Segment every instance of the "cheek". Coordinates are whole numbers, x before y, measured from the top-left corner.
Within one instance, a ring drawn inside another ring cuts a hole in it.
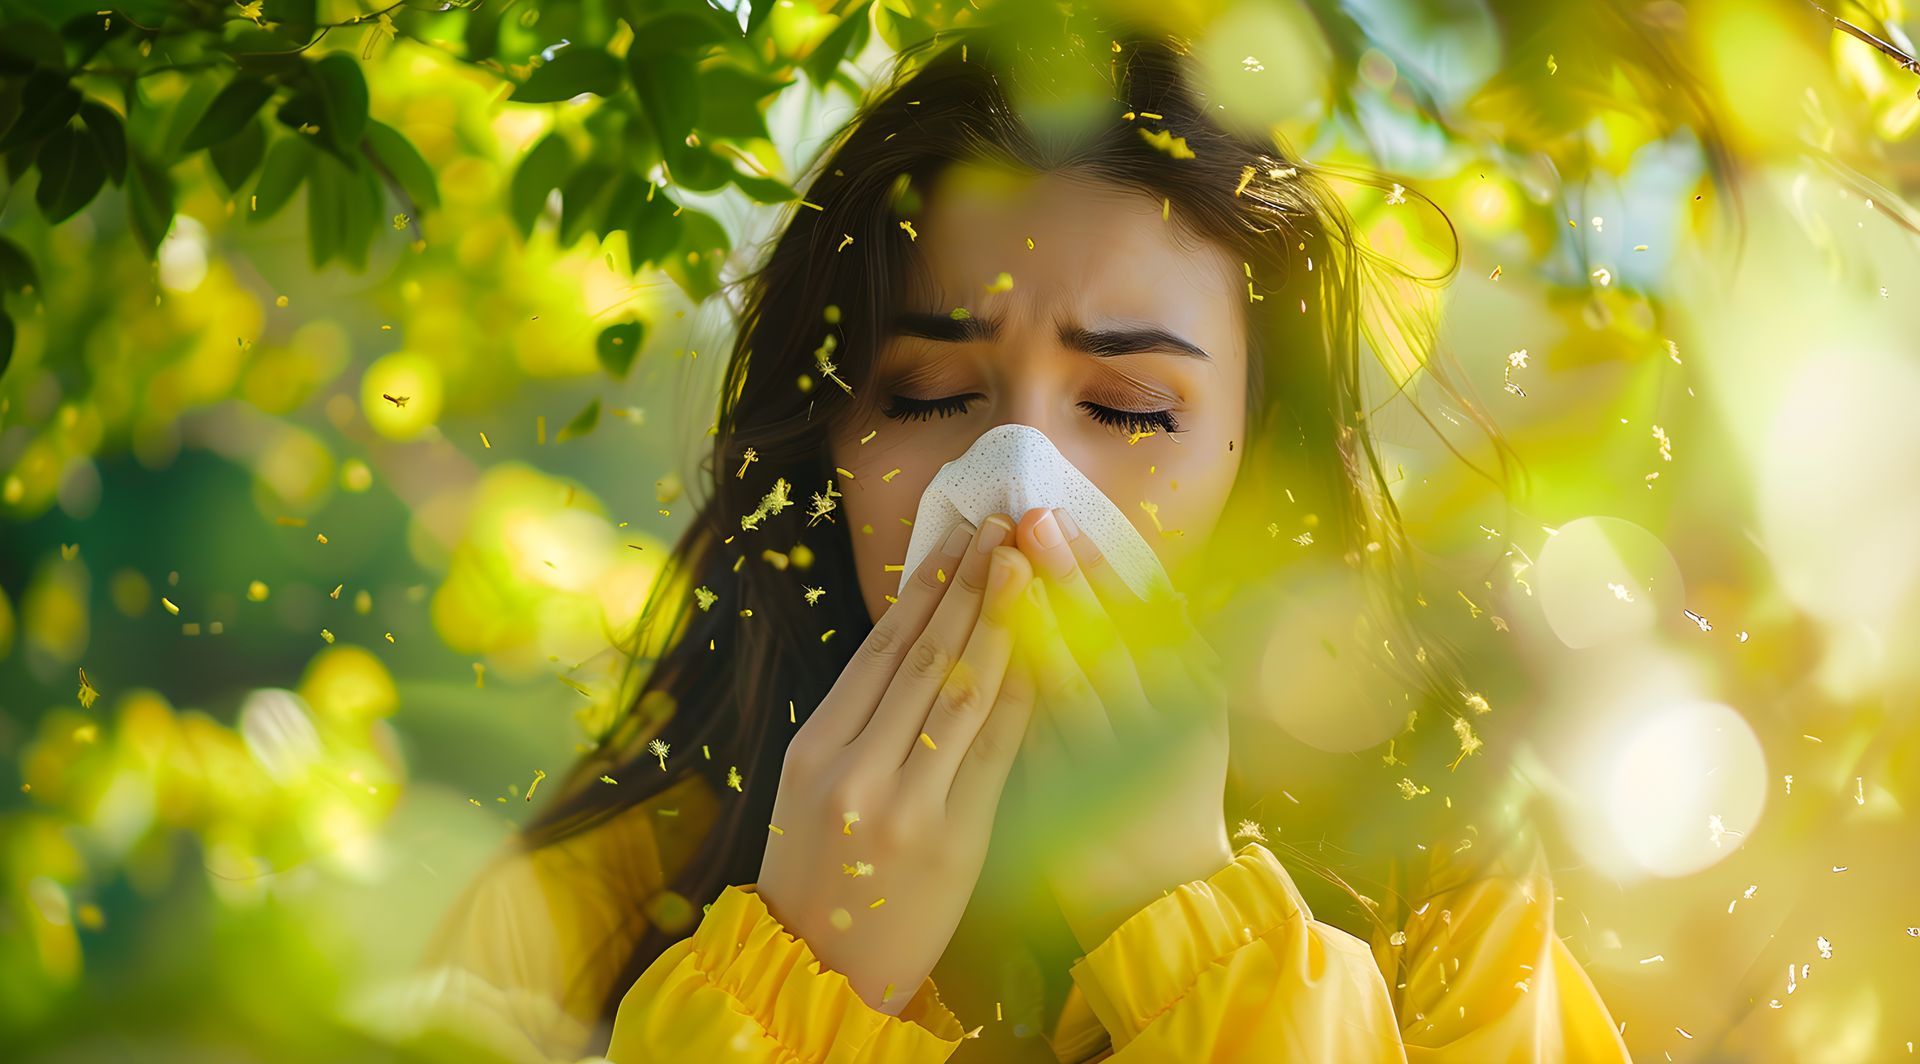
[[[860,593],[871,617],[877,618],[889,605],[884,596],[896,593],[901,573],[885,571],[885,566],[903,564],[912,530],[910,526],[920,499],[941,462],[910,429],[887,422],[867,444],[859,444],[857,435],[834,448],[837,466],[853,474],[851,480],[836,476],[835,489],[841,492],[839,517],[850,539]],[[876,426],[862,427],[860,435]]]
[[[1151,438],[1131,447],[1122,440],[1104,450],[1084,471],[1133,524],[1164,562],[1172,563],[1205,546],[1221,516],[1234,483],[1245,444],[1237,419],[1234,425],[1184,432],[1180,442]]]
[[[1182,529],[1181,535],[1172,538],[1180,548],[1193,549],[1203,545],[1211,536],[1224,508],[1237,473],[1240,444],[1236,441],[1234,452],[1227,452],[1223,440],[1215,453],[1186,456],[1161,470],[1167,489],[1160,514],[1164,527]]]

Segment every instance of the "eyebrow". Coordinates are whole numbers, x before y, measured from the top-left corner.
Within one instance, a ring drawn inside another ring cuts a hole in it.
[[[1098,357],[1150,352],[1170,353],[1211,361],[1211,357],[1203,348],[1161,327],[1147,324],[1133,324],[1107,329],[1088,329],[1068,322],[1058,324],[1058,337],[1063,346]],[[896,334],[952,343],[992,340],[998,337],[1000,329],[999,319],[972,317],[954,319],[948,314],[925,312],[907,312],[899,315],[891,325]]]

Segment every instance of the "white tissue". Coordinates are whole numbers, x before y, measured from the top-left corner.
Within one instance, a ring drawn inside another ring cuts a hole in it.
[[[962,456],[943,465],[925,490],[916,513],[901,579],[902,590],[925,556],[942,544],[952,528],[964,519],[977,527],[987,516],[1002,512],[1017,521],[1030,508],[1064,508],[1110,563],[1123,582],[1144,600],[1154,584],[1166,585],[1168,577],[1156,554],[1118,507],[1065,457],[1041,430],[1022,424],[1004,424],[983,433]]]

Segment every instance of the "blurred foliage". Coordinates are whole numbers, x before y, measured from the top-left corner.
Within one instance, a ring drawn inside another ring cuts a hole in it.
[[[342,1059],[372,1047],[345,1005],[360,974],[404,965],[444,897],[529,807],[538,765],[555,773],[616,711],[605,651],[630,630],[685,514],[734,310],[728,290],[781,218],[810,207],[794,188],[813,152],[896,49],[997,16],[1023,19],[1037,44],[1060,27],[1049,4],[906,0],[463,2],[0,0],[0,746],[18,774],[0,821],[0,1021],[16,1059],[126,1056],[131,1048]],[[1733,358],[1767,336],[1703,305],[1719,247],[1745,238],[1735,221],[1783,224],[1826,274],[1761,262],[1794,285],[1839,275],[1913,300],[1910,244],[1867,251],[1806,183],[1910,240],[1920,104],[1901,2],[1547,2],[1543,0],[1110,0],[1100,6],[1191,37],[1231,120],[1278,135],[1315,162],[1384,169],[1451,219],[1357,186],[1349,205],[1374,248],[1443,275],[1455,228],[1464,250],[1449,337],[1535,467],[1523,510],[1553,524],[1604,511],[1654,529],[1700,583],[1692,610],[1743,615],[1763,659],[1723,638],[1704,651],[1779,762],[1817,730],[1834,760],[1801,770],[1801,794],[1826,792],[1827,814],[1791,813],[1772,854],[1837,830],[1834,809],[1885,807],[1920,800],[1920,728],[1872,696],[1883,660],[1837,656],[1846,622],[1772,586],[1788,560],[1755,556],[1726,515],[1762,508],[1737,492],[1765,479],[1766,368]],[[1462,597],[1530,596],[1551,581],[1487,531],[1513,504],[1391,416],[1377,422],[1399,462],[1410,529],[1435,555],[1465,559]],[[1653,945],[1599,973],[1641,1053],[1769,1052],[1736,1004],[1633,983]],[[1855,973],[1849,995],[1788,1032],[1799,1059],[1870,1059],[1898,1042]],[[1502,646],[1507,622],[1470,600],[1458,623],[1483,647]],[[1634,951],[1673,929],[1616,912],[1612,949]],[[1684,1004],[1718,1016],[1685,1020],[1719,1042],[1667,1037]],[[1508,706],[1522,679],[1489,677],[1493,705]],[[1763,709],[1789,688],[1808,701],[1793,713]],[[1731,978],[1748,1006],[1780,993]],[[1395,385],[1417,378],[1417,362],[1382,366]],[[1439,298],[1413,285],[1379,299]],[[1688,403],[1710,381],[1719,407]]]

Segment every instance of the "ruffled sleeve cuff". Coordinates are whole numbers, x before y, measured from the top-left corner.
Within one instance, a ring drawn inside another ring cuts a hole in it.
[[[1247,843],[1230,864],[1206,879],[1185,883],[1133,914],[1093,950],[1074,964],[1070,973],[1094,1013],[1119,1048],[1180,1000],[1209,966],[1302,913],[1289,888],[1291,884],[1276,857],[1259,843]]]
[[[956,1016],[942,1003],[929,975],[897,1017],[877,1010],[860,997],[843,974],[823,967],[807,944],[784,929],[753,889],[731,886],[724,890],[693,933],[693,962],[711,983],[731,996],[741,1011],[753,1016],[770,1037],[801,1061],[945,1061],[965,1034]]]

